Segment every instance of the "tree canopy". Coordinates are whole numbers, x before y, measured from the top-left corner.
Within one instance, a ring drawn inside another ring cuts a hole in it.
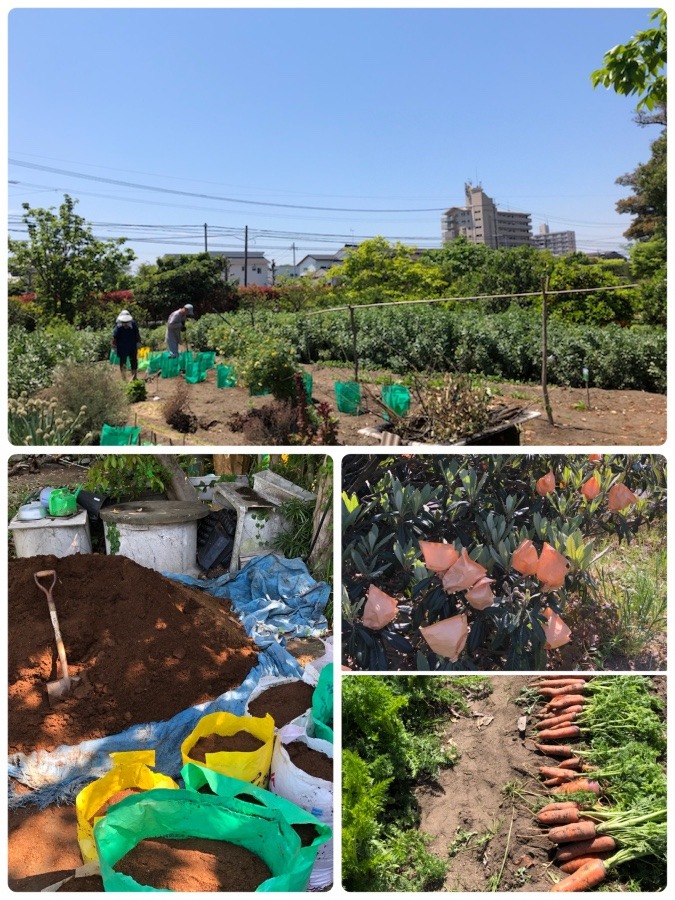
[[[618,94],[639,97],[637,108],[652,110],[661,104],[665,106],[667,99],[667,81],[665,73],[667,50],[667,17],[664,9],[658,9],[650,14],[650,21],[654,23],[653,27],[638,32],[625,44],[617,45],[604,54],[603,66],[591,73],[591,80],[594,87],[601,85],[607,88],[613,88]]]
[[[225,257],[212,255],[206,252],[198,254],[182,254],[160,257],[154,265],[144,265],[139,270],[134,288],[135,298],[151,318],[165,319],[169,313],[182,304],[191,303],[198,315],[210,311],[224,311],[236,305],[233,299],[235,288],[224,281],[224,275],[229,264]]]
[[[25,289],[35,293],[37,302],[47,315],[59,315],[72,322],[79,308],[102,291],[113,291],[128,286],[128,269],[135,256],[131,249],[121,249],[127,239],[121,238],[102,240],[96,239],[85,220],[73,211],[77,201],[64,194],[64,200],[58,209],[31,208],[28,203],[21,204],[24,210],[23,220],[28,232],[28,240],[9,240],[9,270],[22,284]]]

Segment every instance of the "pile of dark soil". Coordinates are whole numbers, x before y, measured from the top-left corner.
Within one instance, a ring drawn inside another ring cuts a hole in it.
[[[8,623],[8,680],[9,684],[8,737],[9,752],[47,749],[119,733],[132,725],[165,720],[193,705],[204,702],[240,685],[257,662],[257,647],[234,618],[228,615],[225,600],[220,605],[226,610],[218,615],[200,605],[202,594],[124,557],[91,554],[64,557],[42,556],[9,560]],[[50,708],[46,691],[47,683],[61,676],[57,668],[58,656],[46,599],[34,582],[33,573],[52,568],[58,575],[53,594],[71,674],[82,678],[69,697]]]
[[[260,857],[242,847],[227,842],[197,838],[181,840],[162,838],[144,839],[115,865],[116,870],[132,877],[139,884],[166,890],[186,892],[207,891],[254,891],[263,881],[272,876],[270,870]]]
[[[206,763],[206,754],[225,752],[254,752],[258,750],[264,745],[262,741],[247,731],[241,730],[230,736],[224,736],[213,734],[199,738],[189,753],[189,758]]]
[[[272,716],[276,727],[279,728],[306,712],[311,707],[314,688],[305,682],[299,680],[267,688],[257,697],[248,704],[247,713],[252,716],[263,717],[268,713]]]

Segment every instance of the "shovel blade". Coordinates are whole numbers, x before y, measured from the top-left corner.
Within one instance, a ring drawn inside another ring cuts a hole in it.
[[[70,695],[72,689],[81,679],[77,676],[70,676],[70,677],[47,683],[47,687],[48,701],[51,706]]]

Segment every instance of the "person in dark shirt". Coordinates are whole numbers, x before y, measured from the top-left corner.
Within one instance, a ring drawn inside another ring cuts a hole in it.
[[[138,359],[137,350],[141,343],[141,339],[138,326],[133,317],[127,310],[123,310],[118,316],[113,331],[112,346],[119,358],[122,377],[126,381],[126,364],[128,358],[132,379],[137,379]]]

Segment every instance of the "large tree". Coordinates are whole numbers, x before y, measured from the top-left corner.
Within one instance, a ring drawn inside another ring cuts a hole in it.
[[[155,265],[144,265],[139,270],[134,287],[135,299],[143,308],[150,318],[164,319],[173,310],[186,303],[191,303],[198,315],[211,311],[223,312],[236,306],[236,288],[226,283],[224,279],[229,262],[225,257],[204,253],[171,255],[158,258]]]
[[[28,232],[28,240],[9,240],[9,270],[15,278],[19,279],[25,289],[35,293],[37,302],[47,315],[59,315],[72,322],[80,306],[102,291],[113,291],[127,286],[126,280],[129,267],[135,256],[131,249],[123,249],[124,238],[101,240],[95,238],[88,223],[73,211],[77,201],[64,194],[64,200],[58,209],[31,208],[27,203],[22,204],[24,211],[23,220]]]

